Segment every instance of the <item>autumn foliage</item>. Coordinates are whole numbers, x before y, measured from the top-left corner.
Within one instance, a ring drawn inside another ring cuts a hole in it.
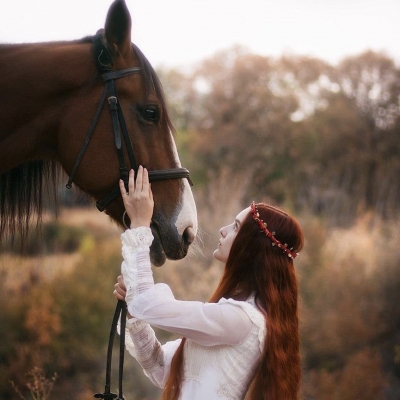
[[[170,284],[177,298],[207,301],[218,282],[223,268],[210,257],[219,237],[218,230],[253,200],[275,204],[293,213],[304,227],[306,246],[296,261],[301,296],[300,311],[303,379],[301,400],[397,400],[400,396],[400,255],[398,247],[400,240],[400,68],[385,54],[371,52],[349,57],[334,66],[317,59],[300,56],[286,56],[276,59],[253,54],[241,48],[233,48],[215,55],[191,71],[159,70],[177,130],[178,149],[184,166],[191,171],[194,192],[199,212],[200,234],[188,257],[180,262],[170,262],[155,271],[155,279]],[[111,294],[121,261],[118,229],[93,210],[63,209],[58,224],[50,222],[40,236],[30,237],[30,252],[22,257],[6,245],[0,253],[0,399],[19,399],[10,381],[22,391],[26,386],[26,374],[38,367],[47,378],[58,375],[50,398],[86,400],[103,390],[106,346],[115,301]],[[151,385],[132,359],[127,356],[125,378],[126,397],[132,400],[157,399],[160,392]],[[170,338],[166,333],[158,332],[162,342]]]

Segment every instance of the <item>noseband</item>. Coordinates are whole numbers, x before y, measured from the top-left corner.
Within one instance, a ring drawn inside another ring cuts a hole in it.
[[[97,69],[101,74],[105,86],[98,106],[95,115],[79,153],[72,170],[66,187],[70,190],[77,170],[81,162],[97,123],[106,98],[108,102],[111,116],[114,139],[118,157],[120,177],[124,182],[127,189],[129,177],[128,169],[126,165],[122,144],[122,140],[124,141],[130,165],[136,172],[138,168],[133,149],[115,86],[115,80],[142,72],[141,67],[135,67],[116,71],[112,71],[112,57],[104,41],[102,32],[99,33],[93,37],[93,45]],[[112,400],[118,398],[118,400],[123,400],[122,382],[125,344],[125,330],[127,307],[124,301],[118,300],[111,327],[109,339],[107,355],[105,392],[101,393],[96,393],[93,397],[108,400]],[[121,322],[119,358],[119,392],[118,396],[110,391],[111,385],[111,365],[113,344],[119,318]],[[192,186],[189,176],[189,171],[184,168],[173,168],[175,169],[155,170],[149,170],[149,177],[150,181],[170,179],[179,179],[186,178]],[[96,206],[99,211],[104,211],[109,204],[117,197],[120,192],[119,185],[115,185],[117,187],[101,200],[97,201]]]
[[[138,166],[136,161],[132,144],[125,121],[115,85],[115,80],[143,72],[140,67],[135,67],[116,71],[112,71],[112,57],[104,41],[102,32],[93,37],[93,45],[97,69],[101,73],[104,84],[104,89],[93,120],[79,153],[72,170],[66,188],[71,189],[76,172],[82,160],[97,123],[106,98],[110,109],[114,139],[118,157],[120,177],[124,182],[127,189],[129,177],[129,171],[126,165],[122,144],[122,137],[125,144],[131,169],[138,170]],[[172,168],[174,169],[156,170],[149,170],[149,177],[150,182],[158,180],[175,179],[181,179],[186,178],[192,186],[189,175],[189,171],[184,168]],[[102,199],[96,202],[97,209],[102,212],[120,193],[119,184],[111,192]]]

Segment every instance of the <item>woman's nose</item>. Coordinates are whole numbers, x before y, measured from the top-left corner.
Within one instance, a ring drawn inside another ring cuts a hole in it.
[[[219,231],[221,236],[224,237],[226,236],[226,232],[223,227],[222,229],[221,227],[220,231]]]

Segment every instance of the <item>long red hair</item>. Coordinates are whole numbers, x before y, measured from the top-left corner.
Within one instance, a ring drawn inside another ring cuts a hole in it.
[[[249,212],[245,218],[232,245],[223,275],[216,290],[209,301],[217,302],[222,298],[232,298],[238,300],[245,300],[254,294],[256,303],[266,318],[267,336],[259,364],[246,395],[247,400],[296,400],[299,396],[301,373],[299,343],[298,304],[298,290],[293,261],[277,247],[272,246],[271,240],[263,233]],[[296,220],[281,210],[259,202],[257,206],[261,219],[268,223],[268,229],[275,232],[276,238],[282,243],[287,243],[296,253],[302,249],[304,240],[301,228]],[[170,373],[163,392],[162,400],[178,400],[183,374],[183,350],[185,339],[184,337],[172,360]]]

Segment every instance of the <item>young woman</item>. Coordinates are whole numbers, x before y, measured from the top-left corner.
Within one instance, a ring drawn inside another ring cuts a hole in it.
[[[233,223],[220,229],[221,237],[213,256],[226,265],[220,282],[208,303],[176,300],[167,284],[154,284],[148,250],[153,238],[149,227],[153,210],[153,199],[147,171],[140,167],[135,184],[133,170],[130,174],[128,194],[121,181],[120,186],[126,210],[131,222],[130,228],[121,235],[123,256],[122,271],[114,290],[114,296],[127,302],[129,317],[127,323],[129,334],[126,339],[128,351],[137,359],[152,382],[163,389],[162,400],[238,400],[242,399],[261,400],[298,400],[300,383],[299,331],[298,325],[297,284],[293,262],[303,245],[303,235],[298,223],[286,213],[266,204],[253,203],[237,215]],[[178,334],[184,338],[162,345],[158,342],[151,325]]]

